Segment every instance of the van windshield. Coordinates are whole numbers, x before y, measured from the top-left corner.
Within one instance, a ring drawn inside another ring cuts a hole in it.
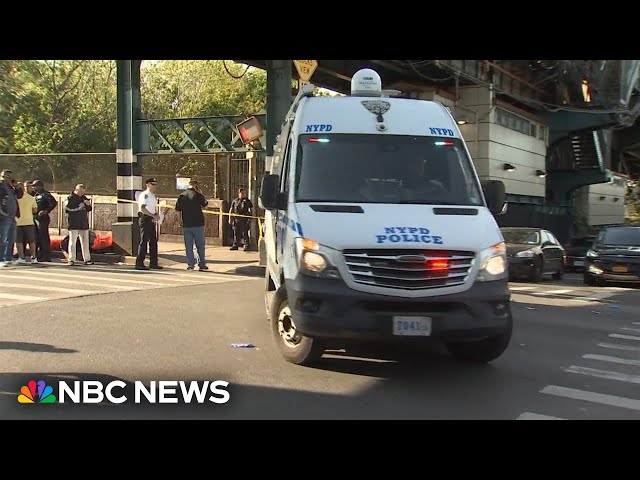
[[[483,199],[469,158],[460,139],[452,138],[404,136],[377,134],[322,134],[318,135],[300,135],[296,162],[295,199],[299,202],[380,203],[408,203],[482,206]]]

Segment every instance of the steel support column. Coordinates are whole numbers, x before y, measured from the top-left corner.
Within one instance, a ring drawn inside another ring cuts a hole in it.
[[[118,200],[117,209],[118,222],[128,222],[137,220],[137,211],[134,204],[129,203],[135,199],[135,192],[142,190],[142,179],[137,157],[139,136],[136,122],[141,116],[140,73],[141,60],[117,60],[117,67],[117,196]]]
[[[267,60],[267,117],[266,150],[267,155],[273,155],[276,138],[280,133],[282,125],[292,102],[292,60]],[[260,261],[260,265],[266,265],[266,253],[264,241],[259,243]],[[257,224],[252,229],[251,233],[254,238],[258,238],[257,234]]]

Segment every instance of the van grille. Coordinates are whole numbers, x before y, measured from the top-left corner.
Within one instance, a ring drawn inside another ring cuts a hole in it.
[[[425,289],[460,285],[464,283],[473,263],[474,253],[466,251],[370,249],[372,250],[345,250],[343,254],[347,267],[355,282],[361,284],[400,289]],[[447,260],[450,267],[446,270],[441,270],[429,267],[428,262],[435,260]]]

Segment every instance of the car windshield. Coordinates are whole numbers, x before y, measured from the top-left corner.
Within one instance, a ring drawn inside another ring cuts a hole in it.
[[[618,228],[606,229],[601,232],[599,236],[599,243],[606,245],[627,246],[636,246],[640,247],[640,228],[636,227],[628,227],[624,228]]]
[[[373,134],[327,134],[323,135],[300,135],[297,155],[295,187],[295,200],[301,202],[388,203],[405,203],[483,206],[483,198],[469,158],[461,139]]]
[[[504,239],[506,243],[518,244],[531,245],[536,245],[540,243],[540,235],[538,231],[526,230],[510,230],[504,229],[502,232]]]

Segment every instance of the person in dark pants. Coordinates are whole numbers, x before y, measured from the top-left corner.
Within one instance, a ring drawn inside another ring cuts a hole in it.
[[[140,240],[136,262],[135,269],[139,270],[158,269],[162,269],[158,262],[158,244],[156,228],[156,223],[160,217],[158,213],[157,199],[154,193],[157,187],[157,178],[151,178],[145,181],[147,189],[141,193],[138,199],[138,219],[140,230]],[[147,268],[144,263],[147,255],[147,250],[150,258],[150,264]]]
[[[193,252],[193,245],[195,241],[198,256],[198,262],[199,270],[203,271],[207,270],[205,252],[205,221],[202,209],[208,205],[208,202],[202,193],[197,181],[191,180],[189,183],[189,188],[179,196],[175,206],[176,211],[181,212],[184,239],[188,266],[187,269],[192,271],[195,267],[195,260]]]
[[[18,201],[18,193],[15,187],[16,183],[13,174],[10,170],[3,170],[0,175],[0,267],[4,267],[14,265],[13,252],[16,235],[16,220],[20,218],[20,213]]]
[[[238,245],[242,242],[244,246],[244,251],[249,251],[249,237],[248,237],[250,222],[251,218],[244,218],[252,215],[253,209],[253,204],[246,196],[245,190],[241,188],[238,192],[238,196],[232,202],[230,208],[229,223],[233,228],[233,232],[234,236],[233,240],[233,244],[230,250],[238,250]],[[233,216],[235,215],[242,215],[240,216]]]
[[[38,250],[37,259],[41,262],[51,262],[51,253],[49,229],[51,211],[55,209],[58,203],[51,193],[44,189],[44,183],[40,180],[34,180],[32,186],[35,192],[35,197],[38,208],[38,212],[35,219],[37,227],[37,246]]]

